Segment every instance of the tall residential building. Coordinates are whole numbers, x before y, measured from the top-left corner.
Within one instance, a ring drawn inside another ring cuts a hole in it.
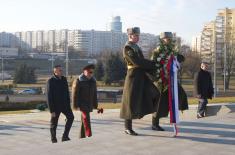
[[[20,33],[22,34],[21,37],[21,47],[23,50],[30,51],[32,50],[32,43],[33,35],[33,31],[28,31]]]
[[[36,32],[37,36],[36,39],[37,37],[37,46],[36,47],[38,51],[43,51],[44,49],[44,38],[45,40],[44,35],[44,31],[38,31]]]
[[[0,47],[10,47],[11,43],[11,34],[6,32],[1,32],[0,35]]]
[[[227,68],[227,66],[224,66],[224,61],[227,61],[230,56],[231,52],[234,52],[235,44],[235,9],[230,9],[226,8],[224,9],[220,9],[217,14],[215,20],[212,21],[204,25],[203,29],[201,33],[200,54],[202,59],[206,59],[208,62],[212,63],[217,66],[213,68],[218,70],[216,71],[220,73],[222,73],[223,72],[223,68]],[[233,71],[235,71],[235,64],[232,68]],[[195,46],[192,47],[195,48]]]
[[[15,46],[13,46],[17,48],[21,47],[22,41],[22,32],[15,32],[14,37],[15,35],[15,39],[14,42]]]
[[[215,21],[212,21],[204,25],[204,27],[201,34],[201,45],[200,54],[201,58],[211,63],[214,60],[212,59],[215,51],[215,33],[216,29],[215,25]]]
[[[122,32],[122,26],[121,17],[119,16],[115,16],[113,17],[112,17],[109,23],[108,27],[108,31]]]
[[[87,56],[97,55],[98,54],[105,51],[120,51],[125,43],[127,38],[124,36],[126,35],[120,32],[109,31],[105,31],[85,30],[74,30],[74,31],[70,33],[72,34],[74,39],[70,39],[70,42],[74,42],[73,47],[77,50],[81,52]]]
[[[227,61],[229,58],[231,62],[231,58],[233,54],[234,56],[235,42],[235,9],[231,9],[225,8],[226,9],[221,9],[219,10],[215,20],[216,26],[216,58],[218,66],[220,65],[221,68],[228,68],[225,66],[222,67],[220,62]],[[235,71],[235,64],[233,64],[232,70]]]
[[[55,30],[51,30],[47,31],[47,42],[49,46],[49,51],[51,52],[55,52],[56,51],[55,36]]]
[[[156,48],[159,43],[159,36],[156,36],[152,34],[146,33],[141,33],[140,35],[140,39],[138,43],[138,44],[141,48],[144,56],[145,58],[149,58],[151,54],[151,51]]]
[[[67,47],[65,47],[68,41],[68,34],[69,30],[67,29],[61,29],[63,30],[59,30],[55,32],[55,43],[57,47],[57,49],[56,47],[57,52],[65,52],[65,48]]]

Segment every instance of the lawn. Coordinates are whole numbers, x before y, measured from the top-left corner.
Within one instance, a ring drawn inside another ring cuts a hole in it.
[[[210,105],[211,102],[212,103],[235,103],[235,97],[218,97],[216,98],[211,99],[213,100],[208,100]],[[101,107],[105,109],[120,109],[121,105],[121,103],[115,103],[117,104],[111,103],[99,103],[99,107]],[[196,105],[198,104],[198,100],[195,98],[189,98],[188,101],[190,105],[196,104]]]

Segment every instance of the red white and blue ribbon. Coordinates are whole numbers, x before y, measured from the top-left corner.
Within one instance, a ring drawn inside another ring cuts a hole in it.
[[[178,130],[176,124],[179,123],[179,119],[178,98],[178,86],[177,73],[179,64],[177,60],[178,59],[175,59],[174,55],[171,55],[167,65],[168,75],[168,98],[170,117],[170,123],[174,124],[173,125],[174,132],[176,137],[178,133]]]

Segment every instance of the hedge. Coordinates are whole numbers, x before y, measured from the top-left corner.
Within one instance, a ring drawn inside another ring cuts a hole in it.
[[[22,110],[29,110],[34,109],[45,110],[46,107],[47,109],[47,105],[45,101],[32,101],[28,102],[0,102],[0,111],[7,111]]]

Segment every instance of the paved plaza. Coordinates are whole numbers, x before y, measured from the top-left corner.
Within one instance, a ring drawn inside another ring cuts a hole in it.
[[[149,155],[165,155],[201,155],[199,154],[208,155],[235,155],[235,114],[233,110],[225,112],[219,112],[214,116],[201,119],[195,119],[195,111],[191,110],[191,117],[186,113],[182,115],[179,127],[179,134],[177,138],[173,137],[173,131],[172,127],[169,123],[169,119],[165,118],[161,120],[161,124],[166,131],[162,132],[158,131],[152,131],[150,126],[151,124],[151,115],[149,115],[140,120],[134,120],[133,127],[140,136],[130,136],[125,134],[123,128],[123,120],[119,119],[119,109],[113,110],[105,110],[104,114],[97,114],[95,110],[91,115],[93,137],[82,139],[78,139],[80,120],[80,116],[79,112],[75,112],[75,120],[70,135],[71,141],[67,142],[61,142],[61,137],[64,127],[64,117],[61,115],[57,132],[58,143],[54,144],[50,143],[49,124],[50,112],[36,112],[25,114],[0,115],[0,155],[7,155],[22,154],[29,155],[71,155],[77,154],[108,155]]]

